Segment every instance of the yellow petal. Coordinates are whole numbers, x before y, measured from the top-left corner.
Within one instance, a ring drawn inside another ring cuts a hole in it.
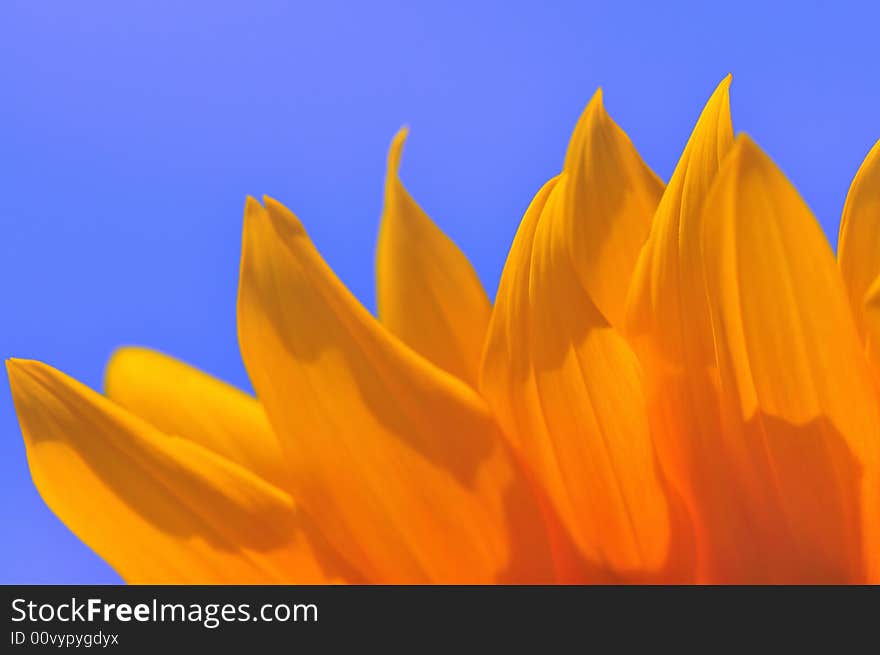
[[[190,441],[165,434],[59,371],[37,361],[10,360],[7,365],[13,397],[25,440],[32,477],[44,500],[65,524],[130,583],[223,583],[326,582],[336,565],[320,561],[321,546],[312,546],[313,530],[303,523],[288,495],[240,467]]]
[[[701,206],[724,157],[733,144],[733,133],[729,105],[730,78],[729,74],[718,86],[707,103],[698,121],[656,210],[649,238],[638,260],[627,302],[628,332],[635,338],[647,335],[656,351],[674,365],[685,361],[685,347],[695,351],[702,364],[710,359],[711,342],[703,338],[693,343],[693,337],[711,335],[705,303],[705,293],[692,269],[695,259],[691,256],[696,247]]]
[[[616,327],[622,325],[627,292],[636,260],[649,233],[652,217],[663,190],[663,184],[643,161],[628,137],[604,110],[600,89],[588,105],[577,125],[568,148],[564,169],[569,181],[566,185],[561,222],[557,229],[565,234],[564,243],[581,284],[608,321]]]
[[[403,146],[408,131],[404,128],[395,137],[389,154],[384,207],[377,253],[377,301],[379,318],[387,329],[416,351],[437,365],[470,384],[475,385],[490,309],[490,303],[474,270],[463,253],[431,220],[405,189],[397,175]]]
[[[703,257],[724,400],[725,432],[716,436],[718,459],[710,464],[727,494],[725,508],[733,521],[742,520],[741,531],[719,556],[714,573],[719,581],[754,582],[863,582],[878,579],[880,513],[880,417],[867,366],[851,319],[845,291],[831,250],[818,223],[786,178],[751,140],[741,136],[716,180],[704,210]]]
[[[238,310],[240,346],[251,380],[287,455],[293,492],[329,539],[372,582],[486,582],[499,579],[547,579],[549,562],[534,505],[529,499],[484,403],[464,382],[429,363],[392,336],[349,294],[318,254],[297,218],[280,204],[267,198],[265,209],[250,198],[246,210]]]
[[[172,357],[145,348],[127,347],[116,351],[107,366],[105,373],[105,393],[115,403],[149,422],[163,432],[187,438],[237,464],[283,489],[287,483],[280,443],[272,432],[261,406],[255,398]]]
[[[599,580],[633,579],[659,573],[667,564],[671,537],[671,518],[664,487],[658,475],[646,417],[640,367],[633,352],[592,303],[572,264],[586,254],[584,242],[572,244],[565,223],[566,185],[577,181],[566,173],[541,188],[523,218],[503,272],[490,327],[480,387],[518,453],[544,488],[590,570],[605,576]],[[607,187],[579,189],[582,195],[604,192],[613,195],[619,191]],[[627,184],[624,178],[606,181],[607,185]]]
[[[704,576],[707,558],[728,540],[724,535],[732,521],[725,514],[718,485],[706,463],[716,456],[715,440],[721,421],[717,390],[718,380],[712,329],[701,264],[701,209],[712,183],[734,140],[729,107],[730,75],[719,84],[699,118],[654,215],[651,232],[637,262],[627,300],[626,331],[643,367],[649,418],[655,447],[666,478],[685,502],[692,517],[698,550],[695,560],[697,578]]]
[[[866,157],[855,177],[849,190],[843,212],[838,241],[838,261],[859,333],[864,339],[866,335],[864,305],[869,287],[880,274],[880,141],[878,141]]]

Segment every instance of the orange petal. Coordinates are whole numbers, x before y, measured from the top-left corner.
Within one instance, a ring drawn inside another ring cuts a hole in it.
[[[588,105],[574,130],[566,156],[564,170],[568,179],[557,229],[565,235],[563,241],[581,285],[589,294],[595,305],[613,326],[622,326],[627,292],[637,258],[648,236],[652,217],[664,188],[663,184],[643,161],[628,137],[605,111],[600,89]]]
[[[741,136],[716,180],[704,209],[703,260],[716,340],[725,415],[724,432],[715,437],[718,459],[704,462],[728,495],[723,507],[732,526],[727,551],[716,553],[714,576],[723,582],[876,582],[880,557],[880,417],[867,366],[849,312],[845,289],[822,230],[789,182],[751,140]]]
[[[866,157],[853,181],[847,197],[843,212],[838,241],[838,261],[843,279],[847,289],[849,300],[859,333],[864,339],[866,335],[865,300],[869,287],[880,274],[880,141],[878,141]]]
[[[633,277],[627,304],[628,331],[635,338],[647,335],[655,351],[673,365],[684,363],[686,349],[698,351],[700,363],[711,361],[711,328],[708,324],[708,311],[705,304],[705,293],[695,272],[693,251],[697,249],[701,206],[722,161],[733,144],[733,133],[729,104],[729,90],[731,79],[729,74],[718,86],[705,106],[656,210],[649,238],[639,258]]]
[[[486,406],[470,387],[422,358],[384,330],[338,281],[318,254],[297,218],[280,204],[268,198],[265,209],[251,198],[246,209],[238,311],[241,352],[260,400],[284,448],[291,471],[291,488],[330,541],[372,582],[486,582],[502,579],[547,579],[550,563],[541,532],[535,530],[538,511],[524,490]]]
[[[603,580],[638,579],[658,572],[666,566],[670,548],[671,519],[664,486],[658,476],[646,417],[640,367],[631,349],[594,306],[573,265],[585,255],[577,249],[585,243],[572,243],[566,227],[567,185],[578,181],[566,172],[540,190],[524,216],[503,272],[490,327],[480,387],[518,453],[545,489],[588,567]],[[617,131],[607,124],[594,126],[603,132],[594,137],[614,140]],[[590,187],[578,190],[584,196],[601,192]],[[627,183],[624,178],[605,181],[610,185]],[[619,191],[605,187],[601,191],[612,196]]]
[[[440,367],[475,386],[483,344],[491,310],[489,301],[474,270],[463,253],[431,220],[405,189],[397,174],[407,129],[402,129],[395,137],[389,154],[384,207],[377,254],[377,301],[379,318],[387,329],[416,351]]]
[[[693,518],[698,551],[695,561],[698,577],[706,573],[702,570],[712,553],[722,549],[729,523],[720,504],[724,497],[705,463],[717,455],[714,443],[721,421],[717,389],[718,383],[712,329],[701,263],[701,207],[721,164],[734,141],[729,106],[730,76],[721,82],[705,106],[656,210],[649,237],[636,266],[627,302],[627,333],[644,369],[647,401],[653,439],[664,473],[688,507]]]
[[[127,347],[116,351],[109,362],[105,374],[105,393],[115,403],[146,420],[163,432],[187,438],[237,464],[281,488],[285,488],[287,483],[280,443],[272,432],[261,406],[255,398],[172,357],[145,348]]]
[[[324,583],[339,576],[338,562],[325,558],[325,550],[314,530],[298,513],[288,495],[235,464],[190,441],[165,434],[59,371],[36,361],[10,360],[7,365],[13,397],[25,440],[32,477],[43,499],[67,526],[130,583]]]

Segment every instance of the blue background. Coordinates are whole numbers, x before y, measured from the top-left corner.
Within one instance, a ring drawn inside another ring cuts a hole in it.
[[[748,132],[772,155],[810,204],[834,242],[848,182],[880,132],[880,86],[876,36],[878,4],[734,2],[727,3],[521,2],[296,2],[3,0],[0,9],[0,355],[43,359],[96,388],[111,349],[126,342],[157,347],[249,389],[235,335],[235,307],[242,212],[245,194],[272,194],[299,214],[322,253],[344,282],[372,309],[374,302],[373,260],[387,145],[402,123],[412,127],[401,174],[414,195],[471,258],[491,295],[523,210],[541,183],[559,169],[571,128],[597,86],[604,86],[606,105],[659,175],[667,179],[704,102],[722,76],[733,71],[732,104],[736,129]],[[113,582],[119,578],[53,517],[33,489],[5,375],[0,378],[0,582]]]

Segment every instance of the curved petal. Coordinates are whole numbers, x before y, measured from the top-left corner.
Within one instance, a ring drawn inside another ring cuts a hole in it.
[[[146,348],[127,347],[116,350],[108,363],[105,373],[105,394],[115,403],[149,422],[161,431],[186,438],[218,454],[283,489],[287,483],[280,443],[271,430],[262,408],[256,399],[234,387],[167,355]]]
[[[573,263],[586,255],[584,242],[571,243],[571,233],[566,227],[567,185],[579,181],[567,171],[541,189],[526,212],[505,265],[489,331],[480,387],[516,450],[544,488],[590,570],[605,575],[605,580],[636,579],[660,572],[667,564],[671,539],[671,514],[665,490],[657,470],[647,422],[639,363],[633,352],[597,309],[580,280]],[[604,193],[612,196],[620,191],[607,187],[578,189],[581,195]],[[612,130],[595,137],[613,140],[616,133],[607,125],[595,129]],[[610,186],[627,184],[626,177],[605,181]],[[594,217],[586,214],[579,219],[589,223]]]
[[[869,287],[880,274],[880,140],[871,150],[860,167],[852,183],[844,206],[838,240],[838,261],[859,333],[865,339],[866,331],[864,305]]]
[[[823,231],[789,182],[751,140],[741,136],[716,180],[704,209],[703,257],[720,369],[726,430],[717,439],[718,459],[707,463],[727,493],[725,507],[740,531],[727,546],[737,554],[719,553],[715,574],[724,582],[876,582],[880,557],[880,415],[859,340],[849,313],[845,290]]]
[[[524,490],[486,406],[469,386],[423,359],[383,329],[340,283],[313,247],[297,217],[268,197],[265,209],[251,198],[246,209],[238,311],[241,352],[261,403],[287,454],[293,492],[330,540],[372,582],[485,582],[500,579],[545,579],[550,568],[542,533],[535,530],[537,509]]]
[[[638,256],[649,234],[651,219],[665,186],[643,161],[628,137],[605,111],[600,89],[587,106],[573,133],[566,156],[564,170],[568,179],[558,229],[565,235],[564,244],[582,286],[611,325],[622,327],[627,291]]]
[[[730,74],[718,86],[707,103],[691,135],[654,215],[649,238],[639,257],[627,301],[627,331],[634,337],[646,336],[666,361],[674,365],[684,362],[687,348],[699,352],[700,365],[711,360],[711,341],[704,338],[711,333],[705,299],[705,293],[695,272],[693,252],[698,246],[700,211],[705,197],[724,157],[733,145],[733,130],[730,115],[729,100]],[[701,337],[695,344],[692,336]]]
[[[14,401],[25,440],[32,477],[44,500],[65,524],[130,583],[323,583],[336,577],[336,563],[327,559],[313,529],[299,516],[289,496],[245,470],[190,441],[165,434],[59,371],[37,361],[9,360],[7,365]]]
[[[407,129],[402,129],[395,137],[389,153],[384,206],[377,253],[377,301],[379,318],[386,328],[414,350],[448,372],[475,386],[485,334],[491,309],[489,301],[476,273],[463,253],[431,220],[405,189],[398,176],[399,165]]]
[[[640,254],[627,300],[627,334],[643,366],[648,409],[653,439],[664,473],[688,507],[693,520],[698,553],[695,562],[697,579],[706,579],[706,568],[713,554],[723,550],[728,539],[724,534],[731,524],[724,506],[725,497],[707,463],[717,456],[715,441],[721,422],[713,334],[701,261],[702,206],[714,179],[734,140],[729,107],[730,75],[719,84],[699,118],[655,213],[648,241]]]

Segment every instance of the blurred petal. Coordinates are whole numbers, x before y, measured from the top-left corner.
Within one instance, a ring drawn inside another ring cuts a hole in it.
[[[843,212],[838,241],[838,261],[859,333],[863,338],[867,337],[864,310],[867,292],[870,286],[880,273],[880,141],[878,141],[866,157],[855,177],[849,190]]]
[[[32,477],[44,500],[65,524],[130,583],[319,583],[328,581],[329,571],[319,559],[322,548],[313,546],[312,531],[301,521],[289,496],[240,467],[187,440],[166,435],[71,378],[40,362],[11,360],[7,364],[14,401],[25,440]]]
[[[715,473],[726,491],[728,515],[744,518],[733,558],[721,553],[716,574],[723,581],[752,582],[864,582],[876,578],[880,561],[880,493],[880,418],[864,356],[850,316],[844,286],[822,230],[793,187],[752,141],[741,136],[718,176],[704,209],[703,261],[717,346],[726,421],[724,433],[716,440],[721,452]]]
[[[581,284],[608,322],[617,327],[622,326],[627,292],[636,260],[649,233],[652,217],[663,190],[663,184],[646,165],[627,136],[605,111],[600,89],[588,105],[577,125],[568,148],[564,169],[569,181],[565,186],[565,196],[557,230],[565,235],[561,239]]]
[[[383,329],[341,284],[318,254],[295,215],[268,197],[265,209],[251,198],[246,209],[238,312],[241,352],[257,393],[283,445],[291,471],[291,489],[330,540],[372,582],[490,582],[508,575],[515,580],[546,579],[550,565],[542,533],[534,527],[541,519],[518,477],[486,406],[469,386],[423,359]]]
[[[440,367],[472,385],[476,385],[476,379],[491,308],[488,299],[474,270],[462,252],[431,220],[405,189],[397,174],[407,129],[402,129],[395,137],[389,154],[384,207],[377,254],[377,301],[380,320],[394,334],[416,351]]]
[[[184,437],[247,469],[276,486],[284,489],[287,483],[280,443],[271,430],[259,403],[255,398],[172,357],[145,348],[127,347],[116,350],[105,370],[105,393],[115,403],[149,422],[163,432]]]
[[[646,417],[639,362],[624,340],[606,321],[581,283],[573,264],[586,255],[584,242],[572,243],[564,205],[570,197],[566,185],[578,181],[567,172],[542,187],[526,212],[505,265],[490,327],[480,387],[517,451],[546,490],[586,563],[612,580],[658,572],[666,565],[670,540],[670,514],[664,487],[658,476]],[[627,184],[626,178],[604,180],[608,187],[579,189],[580,194],[619,193],[612,186]],[[583,215],[579,219],[589,223],[593,216]]]

